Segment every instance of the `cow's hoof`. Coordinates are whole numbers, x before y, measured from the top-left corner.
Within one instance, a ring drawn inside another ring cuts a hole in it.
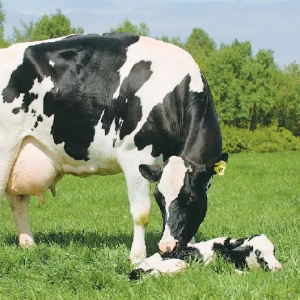
[[[36,246],[36,245],[33,238],[30,236],[26,234],[21,234],[19,237],[19,245],[23,248],[30,248]]]
[[[131,263],[131,264],[133,267],[138,265],[139,264],[143,261],[144,257],[143,258],[139,257],[130,257],[129,259]]]
[[[132,266],[135,266],[141,263],[146,257],[146,248],[142,248],[144,249],[139,249],[139,251],[132,251],[132,249],[130,255],[129,259],[131,263]]]

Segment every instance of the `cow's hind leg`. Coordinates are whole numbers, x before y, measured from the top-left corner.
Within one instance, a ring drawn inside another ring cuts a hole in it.
[[[6,197],[9,203],[12,213],[16,228],[18,235],[19,242],[20,246],[25,247],[29,247],[35,245],[33,235],[31,231],[29,220],[29,210],[30,196],[24,195],[18,195],[18,196],[7,193],[6,192]]]

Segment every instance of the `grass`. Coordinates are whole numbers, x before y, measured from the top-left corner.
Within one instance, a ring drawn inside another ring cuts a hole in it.
[[[276,256],[283,266],[283,271],[272,273],[257,269],[242,275],[235,274],[233,266],[218,258],[206,267],[193,262],[184,272],[170,276],[149,277],[137,282],[131,282],[126,278],[131,269],[127,260],[132,240],[132,224],[126,192],[126,186],[123,175],[104,177],[91,177],[83,179],[67,176],[57,185],[58,194],[55,199],[47,192],[44,206],[34,197],[31,202],[31,224],[38,247],[27,250],[18,247],[14,226],[7,202],[3,201],[0,211],[1,222],[0,247],[0,299],[169,299],[300,299],[300,278],[299,255],[300,225],[300,191],[299,176],[300,152],[265,154],[239,154],[230,156],[227,170],[224,177],[216,176],[209,192],[209,203],[207,215],[196,236],[196,241],[209,239],[220,236],[243,237],[264,232],[276,245]],[[153,200],[152,218],[148,227],[146,240],[149,256],[155,252],[161,229],[161,215]]]

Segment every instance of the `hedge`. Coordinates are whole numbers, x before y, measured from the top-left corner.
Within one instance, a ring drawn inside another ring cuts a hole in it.
[[[249,131],[245,129],[238,129],[234,127],[223,126],[221,127],[223,139],[223,151],[230,153],[250,152],[263,153],[271,152],[290,151],[300,150],[300,138],[294,136],[291,132],[284,128],[279,128],[279,129],[275,126],[264,128],[260,128],[253,131]]]

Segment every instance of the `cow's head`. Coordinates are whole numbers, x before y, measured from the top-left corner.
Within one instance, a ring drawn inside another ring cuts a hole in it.
[[[177,156],[170,157],[164,164],[162,168],[156,166],[140,165],[140,171],[143,176],[151,182],[158,181],[154,194],[161,211],[163,218],[163,227],[162,236],[159,245],[160,251],[164,253],[185,248],[188,242],[192,239],[205,216],[207,207],[207,201],[206,190],[212,176],[217,173],[214,171],[215,163],[220,160],[227,161],[228,155],[223,153],[220,157],[212,160],[206,164],[198,164],[186,161],[184,158]]]

